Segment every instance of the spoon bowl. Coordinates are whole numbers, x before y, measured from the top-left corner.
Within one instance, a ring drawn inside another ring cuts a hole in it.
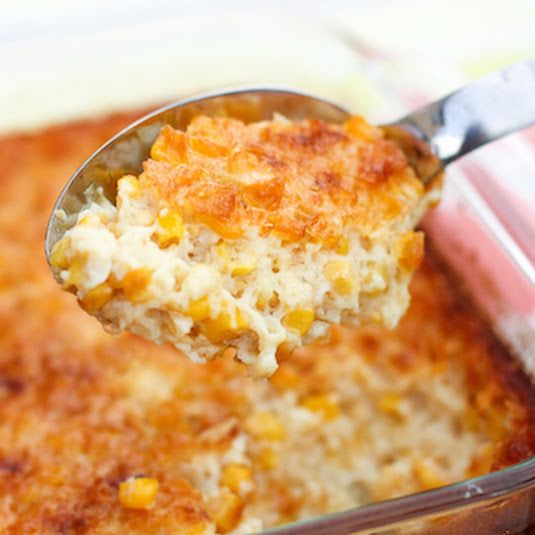
[[[85,201],[84,193],[91,186],[100,186],[111,201],[115,198],[117,180],[126,174],[140,174],[142,163],[149,155],[151,146],[163,126],[167,124],[183,131],[195,115],[222,116],[236,118],[247,123],[272,119],[274,113],[280,113],[291,120],[318,119],[333,123],[343,122],[350,115],[347,111],[334,103],[303,93],[283,88],[253,87],[204,94],[172,104],[150,114],[131,125],[111,139],[84,162],[69,180],[56,202],[46,231],[45,248],[47,260],[54,245],[76,222],[77,216]],[[470,84],[412,113],[396,122],[382,127],[386,136],[399,145],[420,179],[427,184],[448,164],[487,143],[535,123],[535,58],[531,58]]]

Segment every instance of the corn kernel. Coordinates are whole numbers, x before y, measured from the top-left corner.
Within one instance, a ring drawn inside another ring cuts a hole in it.
[[[255,457],[255,461],[261,469],[266,470],[271,470],[276,468],[279,463],[279,459],[277,453],[271,448],[266,448],[261,450],[259,454]]]
[[[285,430],[281,422],[277,416],[269,412],[261,411],[250,416],[247,420],[245,426],[246,431],[256,438],[274,441],[280,441],[284,439],[285,434]]]
[[[344,236],[342,236],[339,240],[337,246],[336,252],[341,255],[347,255],[349,252],[350,246],[350,242],[348,238]]]
[[[373,311],[369,317],[369,319],[370,323],[379,324],[381,324],[383,319],[382,313],[378,311]]]
[[[239,308],[233,315],[230,313],[225,311],[220,313],[218,317],[214,319],[208,318],[203,321],[201,325],[201,329],[210,342],[215,343],[220,343],[232,338],[233,338],[242,333],[248,328],[248,324],[247,320]]]
[[[206,524],[203,522],[199,522],[191,526],[186,530],[185,535],[204,535],[206,532]]]
[[[218,217],[208,213],[198,211],[194,214],[195,222],[205,225],[212,229],[217,234],[223,238],[232,239],[236,239],[242,236],[243,230],[240,225],[223,220]]]
[[[221,483],[237,494],[240,494],[240,490],[243,484],[251,483],[252,477],[252,473],[251,468],[241,464],[229,464],[223,468]]]
[[[141,477],[132,477],[119,484],[118,498],[122,506],[129,509],[146,509],[152,507],[155,501],[159,486],[158,482],[155,478]]]
[[[301,404],[303,407],[313,412],[321,414],[325,420],[333,420],[339,416],[339,407],[337,403],[327,395],[311,395],[303,400]]]
[[[397,198],[392,194],[385,192],[376,192],[375,199],[382,211],[383,219],[388,220],[394,219],[396,217],[402,212],[404,206],[402,201],[398,198]]]
[[[50,254],[50,262],[53,267],[60,269],[65,269],[69,266],[69,262],[67,256],[67,252],[71,244],[70,238],[66,237],[61,239],[54,245]]]
[[[101,309],[110,299],[112,297],[113,291],[107,283],[103,283],[98,286],[88,291],[84,297],[80,299],[80,304],[84,310],[90,313],[94,313]]]
[[[178,244],[184,235],[184,226],[182,218],[178,212],[174,210],[170,210],[160,214],[157,219],[158,229],[154,232],[153,237],[161,248],[165,248],[173,244]]]
[[[257,309],[263,311],[265,308],[267,304],[267,300],[262,297],[258,297],[256,301],[255,306]]]
[[[193,150],[205,156],[214,158],[219,157],[227,156],[230,152],[230,148],[227,146],[212,142],[205,138],[200,137],[196,137],[190,136],[188,139],[188,143]]]
[[[399,237],[395,243],[395,251],[400,266],[408,271],[414,271],[419,265],[424,255],[424,236],[423,232],[417,231],[416,232],[410,231]]]
[[[225,533],[233,530],[238,525],[245,505],[242,499],[235,493],[228,491],[224,491],[210,504],[208,508],[219,532]]]
[[[284,192],[284,181],[279,177],[274,179],[244,185],[243,192],[243,197],[246,203],[251,206],[271,210],[277,209],[280,205]]]
[[[379,399],[378,406],[381,411],[385,413],[400,417],[403,417],[403,413],[401,409],[401,397],[397,394],[392,392],[384,395]]]
[[[346,132],[359,138],[366,141],[373,141],[383,137],[383,132],[378,128],[370,124],[361,116],[351,116],[344,124],[344,128]]]
[[[141,192],[140,184],[138,180],[135,176],[131,175],[126,175],[118,180],[117,186],[119,191],[126,189],[126,193],[130,198],[138,196]]]
[[[445,485],[445,482],[430,465],[429,463],[424,460],[417,459],[413,463],[413,471],[414,475],[424,490],[427,490]]]
[[[211,311],[208,297],[204,297],[195,301],[190,301],[187,312],[190,317],[195,321],[200,321],[205,319],[209,317]]]
[[[149,268],[140,268],[130,271],[122,280],[119,284],[128,300],[134,303],[142,302],[148,299],[148,295],[147,288],[150,282],[152,274],[152,270]]]
[[[282,320],[282,324],[287,328],[297,331],[302,336],[306,335],[313,323],[315,318],[315,312],[314,308],[298,308],[285,314]]]
[[[78,226],[93,226],[97,225],[101,223],[101,219],[98,215],[90,213],[79,218],[79,219],[77,223]]]
[[[234,263],[231,272],[232,276],[243,276],[247,275],[253,271],[256,267],[257,263],[257,257],[253,255],[250,255],[244,258],[239,261]]]
[[[187,162],[187,152],[186,137],[184,133],[174,129],[166,124],[162,129],[156,140],[152,146],[150,154],[151,158],[155,160],[169,163],[173,165],[178,165]]]
[[[286,340],[277,346],[276,353],[276,358],[279,363],[287,359],[291,356],[296,348],[295,342],[292,343],[290,340]]]
[[[87,255],[85,254],[82,255],[78,254],[73,258],[71,259],[70,264],[68,268],[68,273],[67,277],[64,282],[64,287],[75,286],[79,286],[83,279],[84,275],[85,267],[87,263]]]
[[[355,276],[352,274],[350,264],[345,260],[333,260],[326,263],[324,269],[324,273],[328,280],[330,281],[335,292],[341,295],[349,295],[353,293],[357,290],[357,284]]]
[[[280,303],[280,301],[279,294],[275,291],[270,297],[268,301],[268,305],[273,308],[277,307]]]

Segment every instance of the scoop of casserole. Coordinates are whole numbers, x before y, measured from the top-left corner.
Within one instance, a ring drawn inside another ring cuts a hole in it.
[[[394,327],[409,303],[408,283],[423,254],[423,234],[413,229],[438,192],[422,185],[400,148],[360,117],[352,117],[342,125],[313,120],[293,122],[280,115],[269,121],[247,124],[234,119],[196,116],[184,133],[165,125],[156,140],[141,175],[120,178],[115,205],[98,190],[87,191],[87,204],[75,224],[56,245],[50,258],[65,288],[76,293],[82,307],[114,332],[128,330],[158,343],[171,343],[195,361],[210,360],[231,345],[255,378],[272,374],[277,366],[276,355],[325,336],[330,324],[359,324],[378,323]]]

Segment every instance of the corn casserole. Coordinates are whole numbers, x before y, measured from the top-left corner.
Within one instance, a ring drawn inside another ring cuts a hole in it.
[[[334,326],[329,343],[298,349],[292,357],[282,355],[279,370],[269,379],[255,381],[231,361],[230,352],[202,367],[179,355],[170,345],[158,346],[128,332],[110,337],[95,319],[80,310],[73,295],[61,291],[50,276],[42,250],[43,229],[60,188],[81,159],[135,117],[125,115],[55,127],[41,133],[4,138],[0,144],[0,496],[0,531],[3,535],[38,534],[180,534],[249,533],[285,523],[435,487],[510,465],[535,453],[535,397],[529,383],[431,251],[425,257],[411,284],[412,302],[406,315],[393,331],[379,325],[348,329]]]
[[[231,118],[196,116],[184,132],[164,126],[139,177],[127,175],[119,180],[115,204],[107,200],[100,190],[91,189],[77,222],[54,247],[50,260],[65,288],[75,293],[84,309],[97,317],[110,332],[130,331],[158,343],[171,343],[195,361],[208,361],[231,345],[254,377],[263,377],[276,371],[276,355],[325,336],[331,324],[359,325],[374,322],[394,327],[409,303],[408,283],[423,254],[423,234],[413,229],[423,213],[438,197],[438,187],[425,188],[397,145],[360,117],[353,117],[340,125],[311,120],[292,122],[277,114],[273,120],[247,124]]]

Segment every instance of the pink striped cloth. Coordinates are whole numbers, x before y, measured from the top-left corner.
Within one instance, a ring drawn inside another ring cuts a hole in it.
[[[491,209],[511,236],[535,266],[535,126],[522,132],[499,141],[466,158],[459,163],[462,171]]]
[[[524,132],[513,135],[487,146],[451,165],[447,171],[442,204],[427,216],[427,229],[451,262],[462,274],[463,278],[471,288],[480,290],[477,299],[491,317],[516,315],[535,321],[535,127]]]

